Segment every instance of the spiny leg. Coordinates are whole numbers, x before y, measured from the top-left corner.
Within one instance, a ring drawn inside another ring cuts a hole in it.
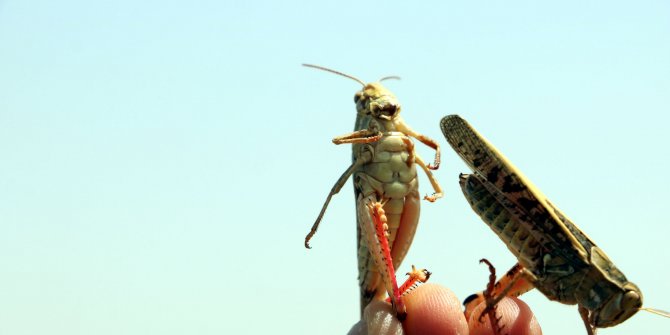
[[[516,297],[531,290],[535,287],[521,274],[524,270],[523,266],[517,263],[501,277],[499,281],[495,283],[491,295],[495,297],[504,296]],[[484,295],[484,291],[482,291],[471,295],[464,300],[463,304],[465,308],[465,317],[469,320],[474,309],[480,304],[485,301]],[[506,294],[503,293],[507,290]]]
[[[494,309],[494,306],[505,297],[517,297],[533,289],[535,285],[531,284],[535,277],[521,265],[518,263],[514,266],[491,287],[491,280],[487,285],[487,290],[472,295],[465,299],[463,303],[465,307],[465,316],[468,321],[471,317],[472,313],[476,306],[486,301],[486,306],[479,316],[479,321],[481,322],[482,317]],[[495,281],[495,275],[493,271],[490,279]],[[479,262],[485,262],[492,268],[491,264],[484,259]]]
[[[494,335],[500,335],[503,327],[499,323],[502,317],[496,317],[497,307],[497,303],[494,303],[494,299],[493,297],[496,280],[496,274],[495,267],[486,259],[481,259],[479,263],[483,263],[487,264],[490,272],[489,281],[487,285],[486,289],[483,293],[487,306],[480,316],[479,318],[479,322],[482,323],[482,318],[485,314],[488,315],[490,323],[493,329]]]
[[[359,199],[360,204],[356,207],[359,209],[359,222],[370,252],[378,271],[381,276],[398,319],[403,320],[406,316],[405,307],[399,292],[387,237],[388,232],[387,219],[384,213],[383,206],[380,202],[372,200],[373,196]]]
[[[409,294],[421,283],[425,283],[430,277],[432,273],[428,270],[424,269],[417,270],[413,264],[412,266],[412,270],[405,275],[409,276],[403,284],[399,287],[399,291],[401,295],[401,297],[405,297]],[[391,297],[388,297],[385,301],[389,303],[391,302]]]
[[[382,204],[378,202],[372,204],[368,204],[374,223],[376,230],[377,240],[379,241],[383,254],[382,259],[387,270],[388,278],[386,278],[385,283],[390,281],[391,287],[390,291],[387,283],[387,290],[391,298],[392,304],[396,311],[398,318],[402,321],[406,315],[405,307],[401,297],[396,278],[395,271],[392,260],[390,247],[388,241],[388,230],[387,219]]]
[[[595,327],[593,327],[589,317],[590,313],[589,310],[584,307],[580,305],[579,304],[578,309],[579,313],[583,321],[586,328],[587,332],[588,335],[595,335],[597,330]]]
[[[364,129],[356,131],[340,136],[336,137],[331,141],[335,144],[361,144],[375,142],[382,138],[383,134],[379,131],[375,129]]]

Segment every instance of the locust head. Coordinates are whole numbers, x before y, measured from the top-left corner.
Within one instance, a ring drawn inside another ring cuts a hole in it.
[[[603,304],[597,309],[592,312],[591,317],[591,324],[599,328],[610,327],[623,322],[635,314],[642,306],[642,294],[640,290],[635,284],[628,282],[622,288],[620,292],[611,296],[610,299]]]
[[[646,307],[642,307],[643,301],[642,294],[639,288],[631,282],[628,282],[623,286],[621,291],[614,295],[599,308],[593,311],[591,315],[591,324],[597,327],[601,328],[614,326],[625,321],[640,310],[644,310],[654,314],[670,318],[670,313],[662,310]]]
[[[307,64],[303,64],[303,66],[319,69],[349,78],[361,84],[363,88],[355,94],[354,99],[359,114],[369,115],[378,119],[389,120],[393,120],[400,114],[400,105],[394,94],[380,84],[381,82],[388,79],[401,79],[396,76],[390,76],[384,77],[375,82],[366,84],[359,79],[350,75],[331,69],[315,65]]]
[[[401,108],[396,96],[378,82],[366,84],[363,89],[355,94],[354,99],[358,112],[361,113],[370,115],[375,118],[387,120],[393,120],[399,115]]]

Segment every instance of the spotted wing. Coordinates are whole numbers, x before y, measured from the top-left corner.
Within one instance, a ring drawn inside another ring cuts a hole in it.
[[[509,160],[462,118],[457,115],[451,115],[443,118],[440,125],[444,136],[452,147],[472,170],[484,181],[483,185],[489,193],[495,196],[498,202],[504,205],[525,228],[546,250],[550,250],[553,254],[561,256],[572,262],[589,262],[591,249],[595,244],[559,210],[551,204],[544,194],[527,179]]]

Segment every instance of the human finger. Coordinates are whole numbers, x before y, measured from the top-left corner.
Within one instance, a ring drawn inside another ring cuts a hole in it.
[[[348,335],[404,335],[402,325],[393,312],[390,304],[382,301],[372,301],[364,310],[363,319],[353,326],[348,333]]]
[[[408,335],[421,334],[425,334],[464,335],[468,334],[467,320],[465,320],[460,301],[452,291],[445,287],[437,284],[430,283],[422,285],[406,296],[405,301],[407,313],[407,317],[404,323],[404,329]]]
[[[497,304],[496,311],[496,317],[500,318],[499,325],[502,329],[502,334],[527,335],[541,335],[542,331],[538,322],[528,305],[519,299],[514,297],[505,297]],[[470,335],[494,335],[488,315],[484,315],[481,322],[479,322],[480,315],[486,306],[484,301],[474,309],[468,321],[468,325],[470,329]]]

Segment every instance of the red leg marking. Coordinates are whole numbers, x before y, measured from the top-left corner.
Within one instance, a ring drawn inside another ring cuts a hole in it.
[[[405,307],[400,294],[397,283],[389,245],[387,236],[388,232],[387,219],[381,203],[376,203],[368,205],[371,212],[376,230],[376,234],[381,246],[383,254],[382,256],[389,278],[392,288],[391,300],[398,318],[402,321],[406,316]]]
[[[417,270],[413,264],[412,267],[412,271],[406,274],[410,277],[400,286],[399,290],[402,297],[407,295],[419,285],[419,283],[425,283],[429,278],[432,273],[425,269]],[[386,299],[386,302],[392,302],[390,297]]]

